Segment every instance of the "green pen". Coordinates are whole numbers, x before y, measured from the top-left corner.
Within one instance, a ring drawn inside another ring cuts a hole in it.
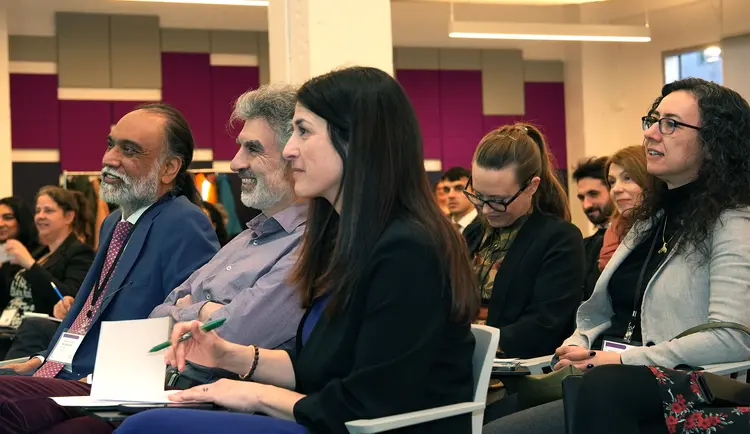
[[[226,318],[215,319],[204,324],[200,328],[201,330],[207,332],[215,329],[221,326],[226,322]],[[150,353],[156,352],[171,346],[171,341],[168,340],[153,347],[149,352]],[[181,342],[186,340],[192,337],[192,332],[187,332],[180,337],[179,341]]]

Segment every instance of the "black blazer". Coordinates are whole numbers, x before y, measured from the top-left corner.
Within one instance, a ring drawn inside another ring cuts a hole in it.
[[[584,283],[584,292],[583,301],[587,300],[593,292],[596,282],[601,274],[598,265],[600,253],[603,245],[604,235],[606,229],[598,229],[596,233],[588,237],[583,239],[586,258],[586,271]]]
[[[585,264],[585,256],[581,232],[577,227],[566,221],[543,214],[536,209],[521,228],[497,272],[488,309],[487,325],[500,328],[500,345],[505,357],[532,358],[551,354],[572,333],[575,313],[582,300]],[[464,234],[473,257],[480,247],[484,229],[482,222],[477,222],[466,228]]]
[[[440,251],[429,234],[415,224],[402,220],[396,220],[388,226],[374,248],[360,284],[352,291],[348,306],[332,318],[323,312],[303,346],[302,328],[309,312],[305,314],[298,329],[296,357],[291,353],[298,391],[307,395],[294,405],[294,418],[315,433],[346,433],[345,421],[375,418],[469,401],[473,398],[472,354],[475,344],[469,321],[457,323],[449,320],[452,298],[446,267],[442,264]],[[413,433],[471,433],[470,415],[462,415],[394,432]]]
[[[75,297],[94,259],[94,252],[92,248],[79,240],[72,232],[42,266],[36,263],[25,272],[24,276],[31,290],[36,312],[52,315],[55,304],[60,300],[49,283],[53,281],[62,294]],[[42,258],[49,250],[46,246],[33,253],[35,259]]]

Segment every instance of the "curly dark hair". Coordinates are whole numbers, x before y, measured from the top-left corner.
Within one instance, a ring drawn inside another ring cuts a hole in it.
[[[696,97],[701,121],[699,139],[704,155],[695,184],[695,192],[681,205],[683,222],[681,240],[677,247],[678,253],[691,246],[698,253],[703,265],[708,259],[708,244],[706,243],[724,211],[741,208],[750,205],[750,131],[750,104],[736,92],[716,83],[697,78],[689,78],[673,82],[664,86],[660,95],[652,104],[648,114],[654,113],[664,97],[675,91],[688,91]],[[643,203],[632,213],[635,221],[649,221],[653,223],[657,220],[657,211],[664,208],[664,198],[667,188],[665,184],[653,189],[644,189]],[[651,230],[658,230],[655,224]]]

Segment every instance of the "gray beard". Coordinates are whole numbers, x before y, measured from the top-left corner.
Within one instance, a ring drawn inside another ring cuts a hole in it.
[[[119,205],[123,211],[123,215],[128,215],[141,208],[146,207],[154,203],[158,200],[158,172],[159,166],[155,165],[154,169],[145,178],[135,179],[118,174],[124,182],[118,186],[114,186],[106,183],[101,183],[100,188],[100,196],[105,202],[112,203]]]

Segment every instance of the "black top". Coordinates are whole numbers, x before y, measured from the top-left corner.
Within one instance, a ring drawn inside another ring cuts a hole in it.
[[[63,296],[75,297],[94,259],[94,253],[91,247],[79,241],[72,232],[48,259],[42,264],[36,263],[25,272],[24,276],[31,290],[36,312],[52,315],[55,304],[60,300],[49,282],[54,282]],[[34,259],[38,259],[50,252],[46,246],[33,253]]]
[[[584,281],[585,257],[581,231],[569,222],[547,215],[535,210],[521,228],[497,271],[488,310],[486,324],[500,329],[500,349],[505,357],[530,358],[552,354],[574,330],[575,313],[583,298],[582,289]],[[476,222],[465,229],[464,234],[473,257],[479,247],[484,229],[481,222]]]
[[[4,308],[10,301],[10,287],[13,280],[18,271],[22,269],[19,265],[13,264],[9,262],[0,263],[0,309]],[[33,253],[42,247],[37,243],[33,243],[32,245],[25,246],[29,252]],[[0,248],[4,248],[2,244],[0,244]]]
[[[307,395],[294,405],[294,419],[315,433],[347,433],[344,422],[381,417],[464,402],[473,401],[473,381],[472,358],[475,343],[468,321],[456,323],[449,319],[452,301],[450,285],[446,278],[447,270],[432,237],[415,224],[404,220],[396,220],[388,226],[373,250],[370,261],[346,308],[333,317],[323,313],[303,346],[303,317],[297,335],[296,357],[291,353],[296,380],[296,390]],[[471,415],[463,415],[403,429],[402,433],[471,433]]]
[[[596,233],[583,239],[586,258],[586,269],[584,285],[583,289],[584,293],[583,299],[586,300],[590,297],[593,292],[596,283],[600,275],[600,271],[598,265],[600,254],[603,244],[606,228],[599,228]]]
[[[681,204],[696,189],[692,183],[681,187],[664,192],[663,201],[665,214],[655,222],[645,237],[638,242],[631,252],[621,263],[613,273],[608,285],[608,289],[614,314],[611,327],[600,336],[605,337],[623,338],[631,320],[636,294],[640,292],[639,305],[642,300],[644,289],[668,254],[657,253],[663,247],[664,241],[668,241],[668,249],[671,251],[677,241],[684,214]],[[635,322],[635,327],[632,340],[638,343],[642,342],[640,319]],[[637,286],[641,271],[645,267],[640,291]],[[599,347],[600,339],[594,343],[593,348]],[[646,264],[652,245],[653,249],[650,259]],[[664,232],[665,221],[667,217],[666,232]]]

